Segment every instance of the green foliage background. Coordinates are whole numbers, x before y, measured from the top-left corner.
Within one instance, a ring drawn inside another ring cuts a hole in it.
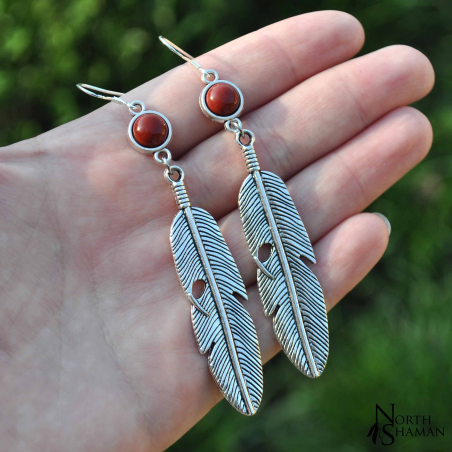
[[[158,34],[164,34],[196,55],[263,26],[290,16],[321,9],[339,9],[355,15],[365,26],[367,38],[362,54],[387,45],[402,43],[417,47],[431,59],[437,74],[436,87],[430,96],[417,105],[432,121],[435,137],[433,149],[425,161],[372,205],[369,210],[385,213],[393,227],[388,251],[372,273],[329,315],[332,341],[328,369],[319,381],[311,381],[301,376],[284,356],[279,356],[266,366],[264,402],[258,414],[252,418],[241,417],[223,401],[200,423],[172,447],[172,451],[291,451],[306,450],[355,452],[378,449],[366,436],[375,419],[375,402],[388,410],[394,402],[397,414],[423,414],[431,416],[432,424],[445,428],[445,438],[397,438],[392,450],[411,451],[452,451],[451,363],[452,233],[452,157],[449,150],[452,134],[452,2],[445,0],[272,0],[157,0],[144,2],[136,0],[33,0],[0,0],[0,146],[28,138],[78,117],[100,106],[98,102],[80,94],[73,85],[82,81],[125,92],[181,62],[157,42]]]

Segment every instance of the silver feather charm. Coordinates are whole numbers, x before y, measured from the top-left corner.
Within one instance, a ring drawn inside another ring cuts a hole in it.
[[[199,208],[191,208],[183,186],[177,186],[178,182],[172,185],[180,211],[173,221],[170,239],[177,272],[184,290],[192,304],[192,321],[195,335],[199,350],[202,354],[209,352],[208,364],[212,375],[226,399],[241,413],[252,416],[257,410],[261,401],[263,390],[263,373],[258,339],[252,319],[239,301],[235,298],[234,292],[247,300],[245,287],[234,260],[214,219],[209,213]],[[197,300],[192,294],[193,284],[200,279],[206,285],[203,292]]]
[[[284,351],[294,365],[307,376],[314,378],[321,375],[327,362],[329,345],[328,324],[323,292],[317,278],[303,261],[301,256],[315,264],[314,252],[305,228],[283,181],[273,173],[260,170],[253,148],[254,136],[252,143],[246,146],[241,144],[250,174],[245,180],[239,193],[239,207],[245,235],[253,258],[258,268],[258,287],[263,304],[265,314],[269,316],[274,314],[273,323],[275,334]],[[258,255],[260,247],[266,244],[271,245],[272,249],[269,258],[264,262],[260,262]]]

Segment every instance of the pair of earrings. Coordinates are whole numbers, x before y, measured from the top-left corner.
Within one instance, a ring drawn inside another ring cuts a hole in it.
[[[246,289],[235,262],[213,217],[203,209],[191,206],[184,184],[184,172],[180,167],[171,164],[171,152],[166,148],[172,137],[171,125],[167,118],[158,112],[147,110],[141,101],[126,102],[119,97],[123,94],[79,83],[78,88],[92,96],[126,105],[133,116],[128,128],[128,137],[133,148],[146,155],[153,155],[156,161],[165,166],[164,174],[172,189],[179,211],[171,226],[170,239],[176,269],[183,288],[192,306],[192,320],[194,332],[200,353],[209,353],[208,364],[213,377],[226,399],[240,412],[252,416],[260,406],[263,390],[263,373],[258,339],[252,319],[233,293],[247,299]],[[200,94],[200,108],[208,118],[223,123],[226,130],[233,133],[243,153],[249,174],[240,188],[238,204],[246,240],[257,269],[257,281],[265,315],[273,315],[274,332],[282,348],[293,364],[308,377],[316,378],[323,372],[328,356],[328,322],[322,289],[317,279],[300,257],[315,263],[314,253],[307,233],[284,182],[272,172],[261,171],[254,149],[255,136],[250,130],[244,129],[238,117],[243,110],[244,102],[240,89],[231,82],[219,79],[217,72],[210,69],[204,70],[189,54],[161,36],[160,41],[173,52],[202,72],[201,80],[207,85]],[[200,280],[204,282],[204,292],[196,299],[192,293],[194,283]],[[260,247],[271,245],[269,257],[262,263],[259,259]]]

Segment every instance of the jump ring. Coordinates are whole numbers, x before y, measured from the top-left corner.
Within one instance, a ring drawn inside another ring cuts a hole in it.
[[[168,160],[164,157],[163,156],[162,160],[166,168],[166,169],[169,173],[171,176],[173,173],[173,171],[170,165]]]
[[[157,163],[166,165],[165,161],[168,162],[172,159],[172,157],[171,153],[168,149],[164,148],[164,149],[158,151],[154,153],[154,158]],[[160,157],[161,152],[162,153],[166,154],[162,157]]]
[[[238,118],[234,118],[234,119],[229,120],[224,123],[225,129],[231,132],[236,133],[241,132],[242,127],[242,123],[241,122]]]

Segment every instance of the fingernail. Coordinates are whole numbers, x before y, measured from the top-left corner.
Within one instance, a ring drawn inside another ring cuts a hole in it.
[[[383,219],[386,224],[388,231],[389,236],[391,233],[391,225],[387,217],[382,214],[377,212],[373,212],[373,214],[378,216],[382,219]]]

